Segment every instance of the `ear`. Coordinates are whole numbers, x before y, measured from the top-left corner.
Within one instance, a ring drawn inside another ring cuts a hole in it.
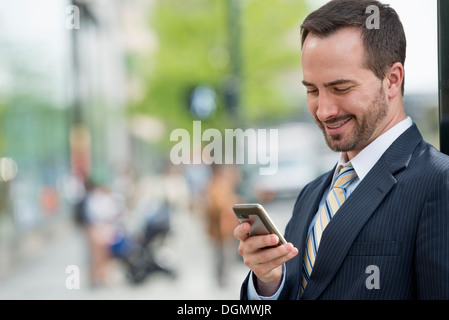
[[[392,99],[399,95],[402,95],[401,86],[402,88],[402,83],[404,79],[404,69],[403,65],[399,62],[395,62],[389,69],[386,74],[385,78],[387,87],[386,86],[386,91],[388,94],[388,99]]]

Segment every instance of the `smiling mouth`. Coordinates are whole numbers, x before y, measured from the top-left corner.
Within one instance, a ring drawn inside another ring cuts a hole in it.
[[[326,124],[326,128],[327,127],[330,129],[337,129],[343,126],[347,123],[353,118],[351,117],[348,118],[343,121],[336,124],[330,125],[331,124]]]

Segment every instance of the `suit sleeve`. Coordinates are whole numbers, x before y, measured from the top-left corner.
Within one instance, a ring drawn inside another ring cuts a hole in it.
[[[250,273],[248,273],[247,277],[245,279],[242,284],[240,292],[240,300],[248,300],[248,294],[247,296],[248,290],[248,286],[250,275]]]
[[[424,206],[419,226],[416,244],[416,272],[418,299],[449,299],[449,172],[447,169],[440,177],[434,187],[429,193]]]

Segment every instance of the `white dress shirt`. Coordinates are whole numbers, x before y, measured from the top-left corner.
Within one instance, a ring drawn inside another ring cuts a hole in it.
[[[340,165],[345,166],[352,165],[358,177],[350,184],[346,190],[346,194],[349,196],[355,189],[377,162],[384,153],[396,139],[410,127],[413,123],[410,117],[408,117],[377,138],[356,155],[352,160],[347,163],[343,153],[341,155],[334,172],[333,178],[329,187],[329,191],[331,189],[338,175]],[[266,297],[258,295],[255,288],[253,276],[253,272],[250,273],[247,296],[249,300],[274,300],[278,298],[281,292],[285,282],[285,263],[283,266],[283,278],[280,286],[277,292],[272,297]],[[309,231],[315,223],[319,210],[325,202],[328,193],[325,192],[321,200],[317,213],[309,227]],[[303,272],[301,270],[297,272]]]

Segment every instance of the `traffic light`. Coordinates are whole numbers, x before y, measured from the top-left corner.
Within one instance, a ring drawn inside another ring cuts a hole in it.
[[[215,90],[210,87],[206,85],[198,85],[192,89],[189,93],[188,98],[188,107],[191,114],[196,118],[203,119],[203,120],[208,119],[214,115],[216,111],[217,107],[216,98],[216,94]]]

